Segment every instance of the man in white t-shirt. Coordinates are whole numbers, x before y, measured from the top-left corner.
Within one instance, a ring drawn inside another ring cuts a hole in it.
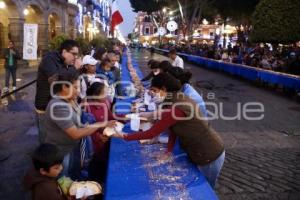
[[[169,56],[171,60],[171,64],[175,67],[179,67],[183,69],[184,69],[184,64],[183,59],[178,56],[176,51],[175,49],[171,49],[169,53]]]

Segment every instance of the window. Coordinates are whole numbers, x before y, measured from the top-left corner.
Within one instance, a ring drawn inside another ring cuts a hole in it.
[[[151,18],[149,16],[145,16],[144,18],[144,22],[151,22]]]
[[[145,29],[145,35],[149,35],[150,31],[150,29],[151,28],[147,27]]]

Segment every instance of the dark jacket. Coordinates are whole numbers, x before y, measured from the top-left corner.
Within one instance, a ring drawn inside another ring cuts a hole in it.
[[[50,89],[51,82],[55,80],[59,74],[72,73],[77,73],[77,71],[75,67],[70,65],[70,66],[65,65],[64,63],[64,59],[59,52],[55,51],[49,53],[44,56],[39,66],[38,71],[37,82],[36,89],[35,104],[36,109],[41,110],[46,110],[47,105],[50,100],[51,100]]]
[[[154,77],[154,73],[151,71],[148,75],[141,80],[142,81],[147,81],[153,78]]]
[[[17,68],[17,59],[18,61],[21,57],[18,51],[19,50],[14,49],[15,54],[13,56],[13,65],[11,66],[9,66],[9,62],[10,50],[9,48],[6,48],[4,51],[5,64],[5,68],[7,68],[12,67]]]
[[[52,178],[45,176],[42,175],[35,170],[30,170],[25,176],[23,180],[23,186],[24,186],[26,190],[30,190],[32,193],[32,200],[65,200],[66,198],[63,194],[55,178]]]
[[[178,137],[181,146],[187,153],[190,158],[195,164],[203,166],[208,164],[217,159],[221,155],[224,150],[224,146],[222,140],[218,134],[209,126],[207,121],[203,117],[202,113],[196,103],[188,97],[181,93],[174,93],[173,98],[167,101],[180,104],[175,105],[187,115],[185,116],[191,116],[191,119],[178,121],[170,130]],[[191,111],[193,107],[194,111]]]

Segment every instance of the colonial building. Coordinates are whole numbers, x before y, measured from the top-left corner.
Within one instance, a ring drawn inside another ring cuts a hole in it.
[[[38,24],[38,56],[41,56],[44,52],[48,50],[49,45],[49,41],[58,35],[63,34],[67,35],[71,38],[75,38],[80,36],[85,39],[90,40],[101,34],[107,36],[109,31],[110,9],[110,5],[108,0],[0,0],[0,53],[2,53],[3,49],[7,47],[9,40],[14,41],[17,48],[22,52],[23,46],[23,31],[24,23],[29,23]]]
[[[76,20],[77,18],[78,35],[83,37],[84,39],[91,40],[99,35],[105,36],[106,38],[109,34],[110,30],[110,24],[111,10],[109,2],[109,0],[82,0],[77,3],[79,10],[78,14]],[[77,0],[72,0],[75,1]]]
[[[22,52],[23,44],[23,31],[24,23],[29,23],[38,24],[38,42],[39,54],[48,49],[48,43],[50,39],[61,33],[66,33],[73,39],[76,35],[76,17],[78,12],[78,8],[76,4],[69,3],[65,0],[0,0],[0,44],[1,50],[7,46],[9,40],[13,40],[15,43],[17,48]]]
[[[153,43],[153,41],[156,41],[155,38],[157,39],[157,28],[151,19],[150,16],[146,15],[148,14],[144,12],[138,12],[137,16],[136,16],[133,34],[135,38],[137,38],[140,43],[144,43],[149,44]]]

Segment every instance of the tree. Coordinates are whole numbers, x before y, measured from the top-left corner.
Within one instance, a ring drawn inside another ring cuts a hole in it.
[[[78,43],[80,47],[79,49],[81,54],[84,55],[88,55],[90,52],[90,46],[88,40],[83,38],[84,37],[78,37],[75,39],[77,43]]]
[[[216,11],[221,18],[222,20],[222,24],[223,22],[225,26],[228,22],[236,27],[238,35],[238,42],[240,43],[244,43],[245,41],[245,34],[248,35],[250,31],[252,16],[258,3],[259,3],[259,0],[243,0],[245,1],[237,0],[216,0],[213,6],[216,10]],[[243,26],[243,29],[240,28]]]
[[[251,31],[250,40],[253,42],[266,42],[276,44],[280,43],[287,44],[296,42],[300,40],[300,14],[299,10],[300,6],[300,0],[261,0],[257,6],[252,18],[253,22],[253,30]]]
[[[233,21],[239,33],[240,38],[244,37],[240,28],[243,24],[245,32],[249,32],[251,21],[251,17],[259,0],[243,0],[245,1],[237,0],[151,0],[147,1],[135,0],[130,0],[132,6],[136,12],[139,11],[147,12],[152,18],[160,26],[165,26],[166,20],[165,13],[162,12],[163,7],[167,7],[174,12],[172,18],[178,23],[179,27],[183,34],[184,38],[192,35],[194,30],[198,28],[198,26],[201,22],[204,17],[211,20],[209,21],[215,20],[216,16],[221,16],[222,20],[225,25],[231,18],[231,24]]]
[[[224,19],[228,19],[229,18],[233,21],[240,25],[243,24],[248,23],[249,25],[249,22],[253,13],[254,12],[256,7],[259,2],[259,0],[242,0],[244,1],[238,0],[216,0],[213,6],[217,9],[217,13]]]
[[[134,12],[138,12],[140,11],[145,12],[149,15],[152,14],[152,13],[162,9],[163,7],[168,5],[171,2],[168,0],[143,0],[130,0],[131,6],[132,7]]]
[[[205,11],[209,10],[210,7],[215,0],[200,0],[202,1],[196,0],[178,0],[179,7],[183,8],[179,10],[181,17],[181,21],[179,21],[183,32],[184,37],[187,36],[191,36],[193,32],[194,29],[200,24],[200,20],[202,19],[205,12]]]
[[[207,6],[207,5],[216,0],[149,0],[145,1],[137,0],[130,0],[131,5],[135,12],[141,11],[146,13],[152,17],[153,21],[158,22],[158,25],[164,26],[166,21],[164,20],[166,19],[165,15],[162,11],[164,7],[167,7],[173,11],[173,17],[177,22],[182,30],[184,36],[189,35],[192,33],[195,24],[199,23],[199,22],[202,17],[203,11]]]
[[[49,49],[52,50],[59,50],[60,47],[63,42],[67,39],[68,39],[70,38],[66,35],[64,34],[60,34],[62,35],[59,35],[50,40],[49,45]]]

